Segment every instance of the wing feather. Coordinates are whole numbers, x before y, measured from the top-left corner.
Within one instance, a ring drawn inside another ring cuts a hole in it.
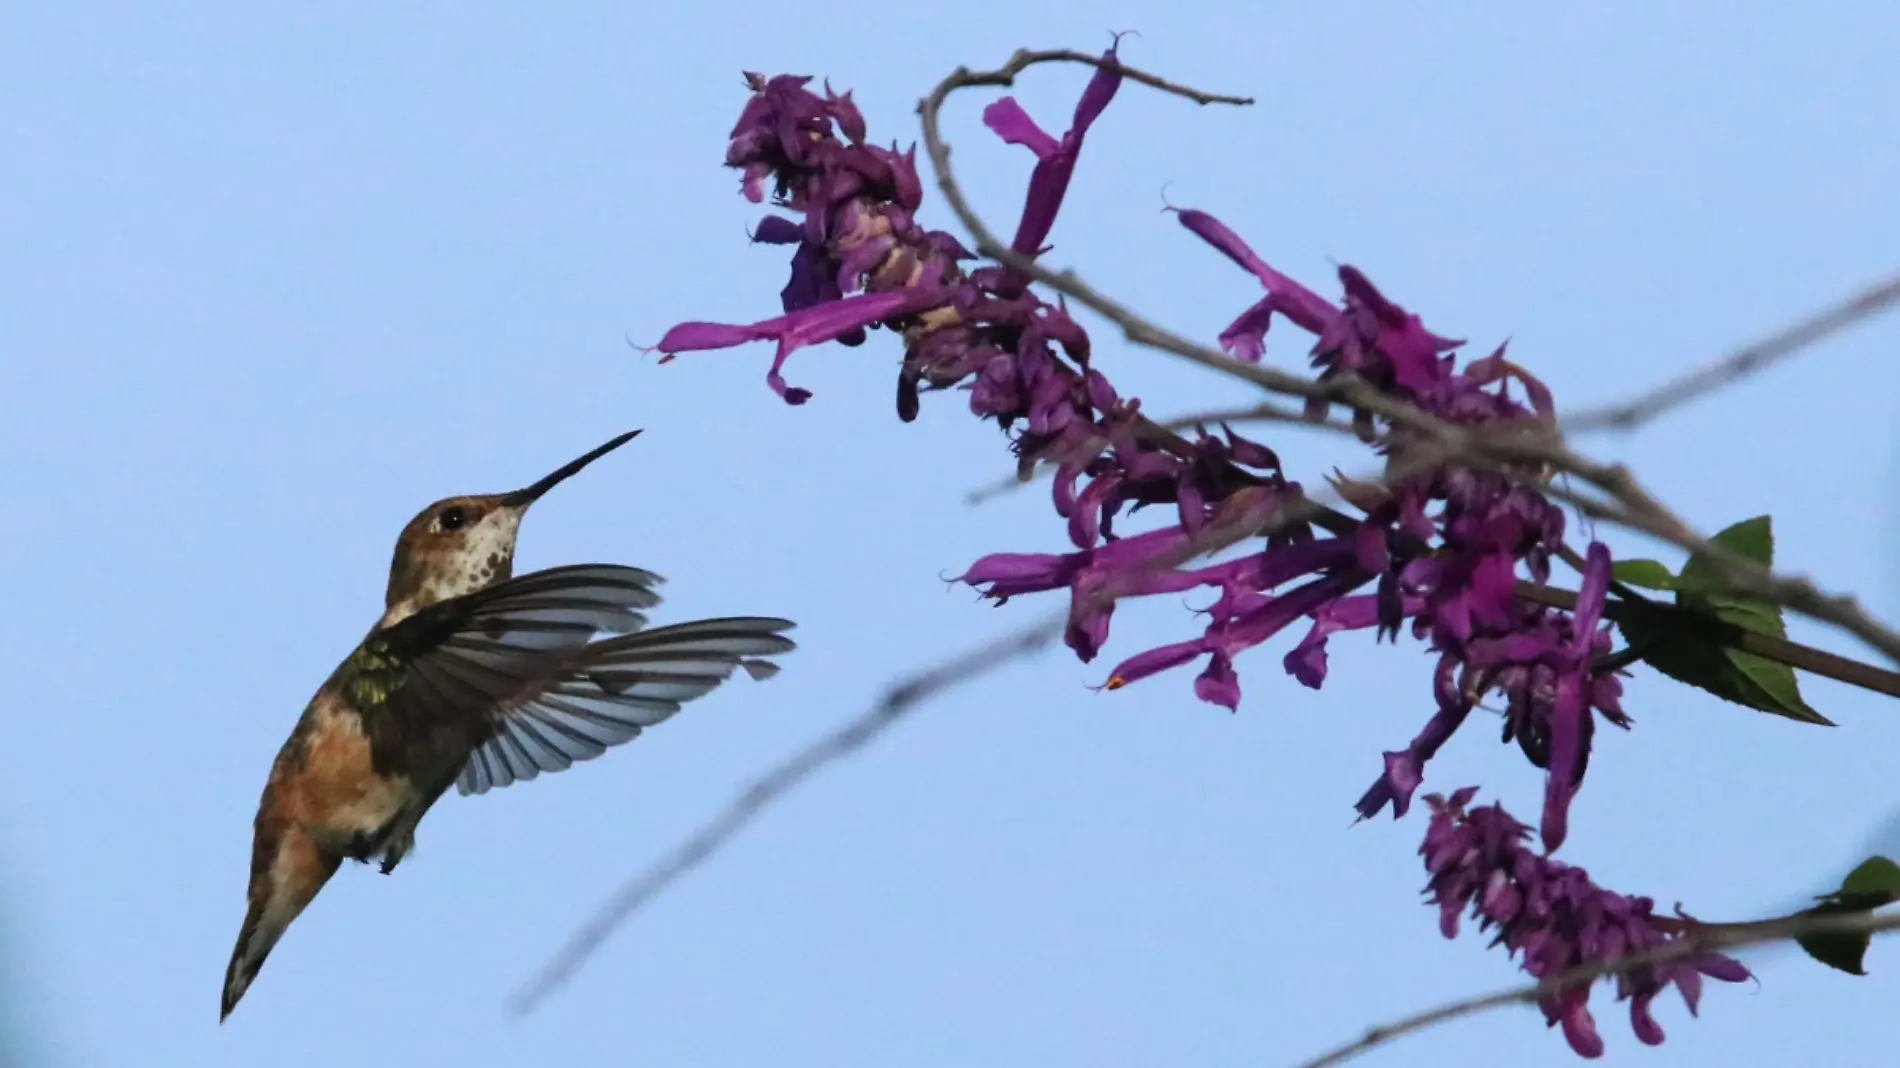
[[[473,749],[492,736],[494,711],[541,689],[597,635],[637,633],[647,622],[642,611],[659,603],[660,576],[638,568],[588,563],[533,572],[479,591],[431,605],[371,635],[343,670],[345,691],[363,711],[377,764],[429,775],[452,774]],[[509,748],[487,754],[487,770],[474,773],[498,781],[533,771],[545,756]]]
[[[477,794],[592,759],[676,714],[681,706],[717,688],[740,668],[756,679],[768,678],[779,669],[766,659],[796,647],[783,633],[794,624],[777,618],[731,617],[649,628],[644,611],[660,603],[660,576],[639,568],[586,563],[534,572],[425,608],[370,638],[363,670],[383,731],[457,755],[456,785],[462,794]]]
[[[756,617],[734,617],[660,627],[588,644],[541,687],[494,708],[494,736],[481,745],[458,777],[457,788],[463,794],[476,794],[589,760],[677,713],[681,706],[715,689],[742,667],[756,677],[757,658],[790,652],[796,645],[781,633],[793,626],[788,620]]]

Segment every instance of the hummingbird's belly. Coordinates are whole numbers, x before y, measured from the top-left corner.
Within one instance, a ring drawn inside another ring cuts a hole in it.
[[[369,739],[357,713],[321,700],[311,710],[313,719],[300,753],[284,771],[278,798],[284,816],[307,829],[320,847],[330,852],[345,853],[366,837],[375,837],[404,815],[421,799],[407,775],[377,773],[373,764]]]

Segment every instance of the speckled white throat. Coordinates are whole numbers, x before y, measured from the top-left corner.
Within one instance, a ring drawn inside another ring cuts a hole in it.
[[[511,577],[513,554],[524,509],[497,506],[483,514],[475,524],[462,533],[453,556],[430,568],[425,579],[413,595],[388,607],[379,625],[388,626],[412,614],[422,607],[488,587]]]

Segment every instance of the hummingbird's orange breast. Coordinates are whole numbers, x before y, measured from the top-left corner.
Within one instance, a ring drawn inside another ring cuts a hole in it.
[[[313,700],[299,753],[292,753],[289,745],[273,776],[273,787],[265,816],[305,828],[320,846],[332,852],[346,852],[359,835],[372,835],[388,826],[418,799],[409,778],[398,774],[378,774],[373,765],[370,741],[359,714],[334,693],[326,691]]]

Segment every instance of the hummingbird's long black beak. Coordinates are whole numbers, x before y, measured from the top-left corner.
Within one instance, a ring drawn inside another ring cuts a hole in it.
[[[643,432],[638,429],[620,435],[561,467],[528,487],[503,495],[500,502],[504,507],[524,508],[539,498],[556,485],[575,474],[595,460],[622,445]]]

